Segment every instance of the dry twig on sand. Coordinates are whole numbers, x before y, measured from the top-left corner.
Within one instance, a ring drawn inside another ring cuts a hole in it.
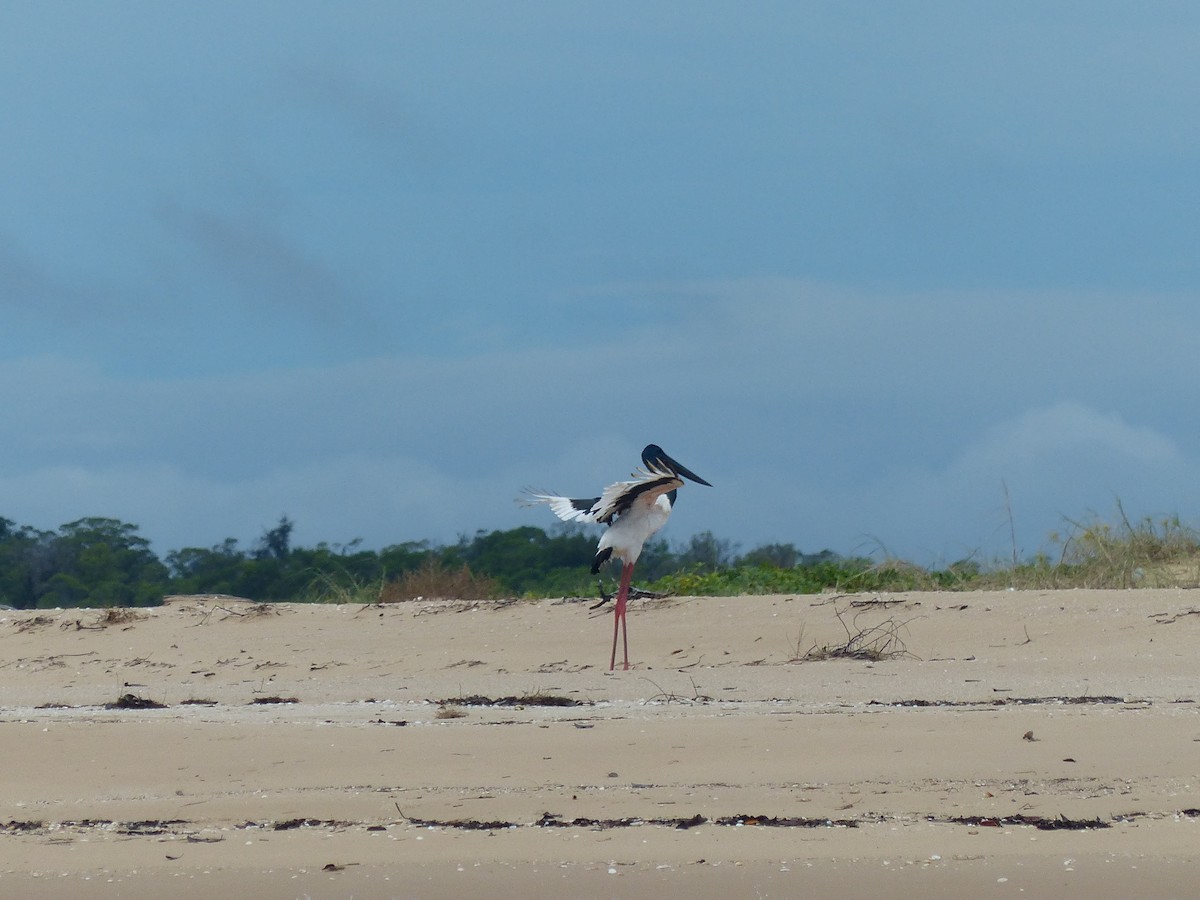
[[[901,633],[915,617],[903,620],[892,617],[866,627],[859,627],[858,622],[864,611],[858,612],[849,623],[846,617],[849,611],[849,607],[835,610],[835,614],[846,634],[846,642],[835,645],[813,645],[801,653],[803,630],[793,648],[793,662],[835,659],[850,659],[876,661],[912,656],[907,649]]]

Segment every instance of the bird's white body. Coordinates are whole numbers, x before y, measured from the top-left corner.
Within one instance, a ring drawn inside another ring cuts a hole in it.
[[[637,561],[647,540],[665,525],[671,513],[672,504],[664,493],[649,500],[644,494],[629,511],[618,517],[602,536],[598,544],[598,551],[611,547],[613,555],[618,557],[625,563],[631,565]]]

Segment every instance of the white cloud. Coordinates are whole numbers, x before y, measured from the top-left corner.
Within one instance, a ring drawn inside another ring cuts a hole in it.
[[[1080,403],[1062,402],[1051,406],[1032,409],[1016,418],[991,428],[956,462],[956,468],[964,473],[1017,469],[1051,461],[1088,465],[1091,460],[1156,467],[1174,467],[1182,462],[1182,455],[1174,442],[1154,429],[1130,425],[1119,415],[1099,412]]]
[[[1170,438],[1153,428],[1129,424],[1121,415],[1100,412],[1081,403],[1064,402],[1030,410],[985,429],[943,467],[899,466],[875,478],[859,490],[851,490],[849,506],[861,508],[864,523],[893,551],[913,559],[944,561],[971,555],[985,562],[1010,555],[1013,529],[1022,556],[1044,547],[1051,533],[1062,530],[1067,519],[1078,520],[1094,515],[1111,519],[1118,500],[1130,516],[1179,514],[1186,519],[1200,501],[1200,493],[1190,482],[1195,465]]]

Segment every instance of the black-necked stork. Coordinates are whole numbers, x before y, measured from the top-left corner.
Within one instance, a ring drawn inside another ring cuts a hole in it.
[[[671,458],[657,445],[649,444],[642,451],[643,467],[634,471],[630,481],[617,482],[605,488],[600,497],[588,499],[575,499],[529,490],[523,501],[528,505],[546,503],[561,520],[603,524],[609,526],[601,538],[591,568],[592,574],[598,574],[600,565],[614,555],[622,560],[623,566],[614,612],[614,632],[610,668],[614,670],[618,633],[624,638],[624,669],[629,670],[626,608],[634,566],[646,541],[666,523],[684,478],[706,486],[710,484]]]

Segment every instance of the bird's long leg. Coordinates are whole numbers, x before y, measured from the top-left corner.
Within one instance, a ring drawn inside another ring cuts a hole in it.
[[[614,634],[610,664],[610,671],[614,670],[618,636],[619,631],[623,637],[624,651],[624,669],[629,670],[626,607],[633,570],[633,564],[624,564],[622,570],[621,578],[614,611]]]

